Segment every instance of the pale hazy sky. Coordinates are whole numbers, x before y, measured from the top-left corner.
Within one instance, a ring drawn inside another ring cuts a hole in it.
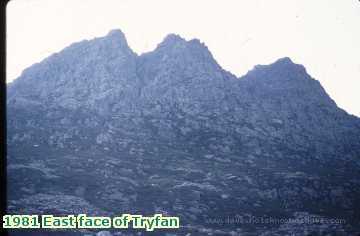
[[[131,48],[139,54],[154,49],[168,33],[176,33],[187,39],[197,38],[206,44],[220,65],[240,77],[257,64],[269,64],[281,57],[289,56],[296,63],[303,64],[311,76],[320,81],[326,90],[339,106],[352,114],[360,116],[360,1],[356,0],[207,0],[12,0],[7,6],[7,68],[8,82],[18,77],[24,69],[74,42],[106,35],[112,29],[122,29]]]

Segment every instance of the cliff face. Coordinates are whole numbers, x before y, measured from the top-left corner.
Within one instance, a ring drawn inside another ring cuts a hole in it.
[[[333,230],[352,230],[359,226],[360,215],[355,206],[360,203],[360,120],[337,107],[318,82],[309,76],[303,66],[295,64],[287,57],[270,64],[257,66],[239,79],[219,66],[205,45],[198,40],[187,41],[176,35],[168,35],[154,51],[137,56],[129,47],[122,32],[114,29],[105,37],[76,43],[25,70],[21,76],[8,86],[7,102],[8,118],[8,150],[9,212],[24,209],[30,213],[58,211],[64,213],[96,213],[113,214],[121,210],[136,211],[142,215],[164,211],[180,216],[184,225],[189,225],[182,231],[193,232],[195,224],[204,230],[200,235],[219,228],[226,233],[245,231],[267,232],[274,235],[284,232],[306,232],[290,224],[261,226],[252,224],[212,224],[209,219],[238,216],[245,217],[271,216],[292,218],[309,216],[347,219],[348,225],[326,225]],[[305,225],[318,233],[322,225]],[[68,202],[74,202],[70,208]]]

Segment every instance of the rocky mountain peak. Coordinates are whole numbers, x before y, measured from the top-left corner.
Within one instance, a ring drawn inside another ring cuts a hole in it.
[[[211,53],[208,49],[207,46],[198,39],[194,38],[196,39],[187,40],[176,34],[168,34],[164,39],[158,46],[155,50],[154,52],[164,53],[169,54],[191,54],[190,56],[196,58],[194,57],[201,56],[199,55],[205,56],[210,59],[210,57],[212,57]]]
[[[294,112],[294,114],[307,113],[309,117],[316,116],[326,117],[321,113],[342,113],[338,108],[336,104],[326,92],[319,82],[310,76],[303,65],[294,63],[288,56],[277,60],[275,62],[268,65],[258,65],[256,66],[244,76],[240,78],[241,87],[244,88],[248,96],[244,96],[244,99],[251,97],[257,101],[261,100],[261,104],[268,104],[265,106],[274,106],[273,110],[277,110],[276,106],[280,104],[282,106],[291,107],[291,109],[286,109],[282,111],[287,113]]]
[[[303,65],[294,63],[289,57],[285,57],[279,59],[272,63],[268,65],[257,65],[243,77],[260,77],[265,80],[274,82],[274,80],[285,82],[283,81],[290,81],[294,82],[294,80],[299,79],[308,79],[312,78],[307,74],[305,67]]]
[[[172,45],[170,46],[182,43],[184,43],[187,41],[179,35],[177,34],[175,34],[171,33],[173,34],[168,34],[160,44],[161,45]]]
[[[75,109],[81,106],[94,107],[97,102],[104,100],[109,96],[114,96],[120,92],[125,90],[129,91],[129,87],[135,88],[136,76],[136,55],[130,48],[123,33],[119,30],[112,30],[106,36],[74,43],[57,53],[53,54],[41,62],[36,64],[25,71],[9,88],[8,103],[17,93],[21,97],[27,97],[21,103],[28,102],[30,97],[32,101],[38,101],[42,103],[55,102],[59,105],[66,108]]]
[[[206,46],[196,39],[188,41],[177,35],[169,35],[154,51],[137,56],[128,46],[122,32],[116,29],[106,36],[73,44],[26,70],[7,90],[8,209],[13,214],[62,214],[117,215],[121,211],[146,215],[161,213],[181,217],[183,226],[178,233],[182,235],[216,235],[287,235],[291,234],[334,235],[326,231],[330,225],[318,225],[318,229],[304,227],[316,226],[307,224],[241,225],[241,232],[238,224],[215,224],[208,219],[227,219],[238,216],[245,220],[264,216],[276,219],[301,219],[320,214],[316,219],[344,219],[354,233],[359,227],[359,215],[356,211],[360,194],[360,121],[339,110],[317,80],[310,78],[303,66],[295,64],[288,58],[282,58],[271,64],[257,66],[240,80],[224,70],[215,62]],[[157,235],[169,235],[166,231],[159,231]],[[128,236],[133,232],[120,232]]]
[[[106,36],[107,37],[122,38],[126,39],[125,38],[125,36],[123,32],[119,29],[112,29],[114,30],[110,30]]]
[[[279,58],[275,63],[287,64],[288,65],[295,64],[290,57],[282,57],[284,58]]]
[[[123,32],[119,29],[115,29],[110,31],[109,32],[106,36],[101,38],[104,42],[105,46],[111,47],[115,49],[121,49],[132,52],[133,53],[128,44],[125,36]]]
[[[146,86],[142,91],[144,96],[148,97],[156,91],[155,93],[157,97],[167,94],[168,97],[173,96],[178,93],[172,90],[179,90],[179,87],[186,87],[187,96],[195,95],[187,90],[194,89],[197,87],[206,87],[209,82],[214,85],[214,81],[221,81],[223,77],[222,70],[211,54],[207,47],[197,39],[190,40],[188,41],[176,34],[169,34],[158,46],[154,51],[140,55],[137,60],[137,69],[138,75]],[[173,87],[175,83],[178,87]]]

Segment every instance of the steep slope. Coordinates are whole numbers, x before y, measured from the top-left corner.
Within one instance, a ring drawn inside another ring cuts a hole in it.
[[[258,66],[243,77],[242,86],[248,91],[251,98],[250,103],[257,104],[257,114],[263,113],[259,118],[269,126],[280,126],[280,137],[286,138],[286,142],[292,142],[292,145],[301,145],[315,153],[327,151],[326,156],[332,155],[341,156],[340,153],[348,152],[354,154],[359,150],[359,122],[357,118],[349,115],[344,111],[338,108],[335,103],[328,95],[322,87],[319,82],[311,78],[306,72],[304,66],[295,64],[288,58],[283,58],[268,66]],[[246,100],[246,96],[241,99]]]
[[[118,30],[112,30],[107,36],[88,41],[73,44],[67,48],[47,58],[42,62],[35,65],[25,70],[22,75],[9,86],[9,90],[8,103],[16,105],[27,105],[27,103],[40,103],[47,106],[55,105],[67,109],[74,110],[84,108],[96,111],[103,111],[109,106],[108,102],[117,101],[117,106],[127,106],[137,94],[138,84],[136,73],[136,54],[130,49],[122,32]],[[16,101],[20,97],[24,99]]]
[[[309,231],[318,236],[328,226],[328,232],[336,231],[338,236],[359,228],[360,180],[360,120],[337,107],[318,82],[309,76],[303,66],[295,64],[287,57],[265,66],[257,66],[239,79],[220,67],[204,44],[197,39],[188,41],[176,35],[168,35],[154,51],[137,56],[128,46],[122,31],[114,30],[104,37],[74,44],[25,70],[21,76],[8,86],[8,177],[9,211],[35,213],[61,213],[111,215],[124,211],[146,215],[161,212],[179,216],[184,227],[178,234],[208,235],[215,232],[230,235],[245,233],[276,235],[296,232],[299,236]],[[262,217],[285,218],[341,218],[347,222],[336,225],[328,223],[303,225],[302,229],[292,224],[259,224],[249,220]],[[243,219],[233,224],[225,223],[229,218]]]
[[[189,112],[195,115],[199,114],[209,108],[205,106],[212,106],[215,110],[226,97],[227,80],[232,79],[236,77],[226,74],[213,58],[205,45],[198,40],[187,41],[176,35],[169,35],[158,46],[153,52],[147,53],[140,56],[138,62],[138,75],[144,82],[144,87],[142,91],[141,98],[142,102],[148,105],[153,104],[157,104],[163,107],[176,107],[184,110],[184,112]]]

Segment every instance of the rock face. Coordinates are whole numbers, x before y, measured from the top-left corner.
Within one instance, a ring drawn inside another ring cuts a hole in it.
[[[8,211],[32,213],[114,215],[122,213],[135,213],[145,215],[161,213],[180,217],[182,228],[176,231],[159,230],[156,235],[187,235],[283,235],[293,233],[297,235],[346,235],[359,229],[360,211],[360,119],[350,115],[338,107],[317,81],[309,76],[302,65],[295,64],[287,57],[270,64],[257,66],[240,79],[220,67],[204,44],[197,40],[186,41],[177,35],[168,35],[153,52],[137,55],[130,49],[122,32],[116,29],[104,37],[76,43],[25,70],[21,76],[8,86],[7,114],[8,138]],[[287,221],[233,220],[228,219],[298,219],[299,215],[328,220],[319,223],[314,220],[299,224]],[[113,235],[131,235],[134,233],[122,231]]]

